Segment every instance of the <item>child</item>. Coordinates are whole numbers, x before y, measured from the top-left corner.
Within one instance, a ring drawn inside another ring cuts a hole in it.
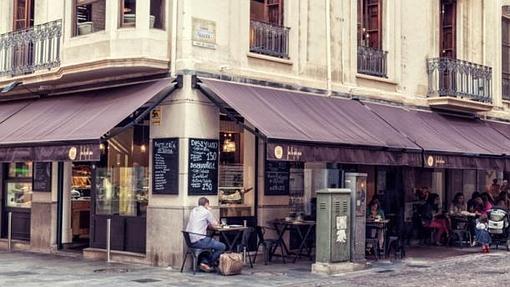
[[[476,229],[476,241],[482,245],[482,253],[489,253],[489,247],[491,243],[491,237],[487,229],[488,229],[488,220],[487,215],[483,214],[482,214],[478,220],[477,218]]]

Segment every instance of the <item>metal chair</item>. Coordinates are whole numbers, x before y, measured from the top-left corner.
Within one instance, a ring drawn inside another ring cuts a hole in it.
[[[190,234],[204,236],[203,234],[199,234],[185,231],[182,231],[182,232],[187,248],[181,268],[180,272],[182,273],[187,259],[188,255],[191,255],[193,261],[192,266],[193,274],[197,273],[196,272],[196,268],[198,263],[198,259],[202,254],[207,253],[211,253],[211,249],[206,249],[196,248],[192,247],[192,243],[191,241]]]
[[[452,232],[451,243],[453,244],[457,243],[461,248],[465,246],[470,246],[471,242],[471,233],[469,230],[469,223],[467,219],[463,218],[456,217],[452,217],[452,223],[451,221],[452,228]]]
[[[253,268],[253,262],[251,256],[249,252],[249,243],[251,235],[255,232],[255,228],[251,227],[248,227],[248,229],[244,230],[242,236],[241,243],[237,245],[237,252],[239,253],[243,252],[243,258],[248,257],[248,260],[251,268]]]
[[[264,264],[267,265],[269,261],[271,261],[272,254],[275,250],[278,242],[277,241],[279,240],[273,239],[265,239],[265,235],[266,229],[270,229],[269,228],[260,226],[256,226],[255,231],[257,235],[258,241],[256,249],[256,252],[253,261],[256,262],[256,260],[260,246],[264,247],[263,248]]]

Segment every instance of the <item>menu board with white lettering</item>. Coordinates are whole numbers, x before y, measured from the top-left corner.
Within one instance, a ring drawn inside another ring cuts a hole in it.
[[[290,166],[289,162],[281,161],[266,161],[265,178],[265,195],[289,195],[289,186],[290,170]]]
[[[189,139],[189,158],[188,181],[188,195],[216,195],[218,192],[218,153],[219,141],[211,139]]]
[[[178,180],[179,172],[179,138],[160,138],[153,140],[153,151],[152,149],[153,157],[153,175],[152,194],[178,194],[179,190]]]
[[[33,168],[33,178],[32,187],[33,191],[40,192],[51,192],[51,188],[52,166],[52,162],[35,162]]]

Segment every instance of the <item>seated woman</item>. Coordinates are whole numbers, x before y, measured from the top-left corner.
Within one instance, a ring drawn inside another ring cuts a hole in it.
[[[367,219],[370,220],[376,221],[385,219],[384,212],[380,207],[380,203],[377,199],[373,199],[369,204],[369,206],[367,209]],[[368,235],[373,238],[377,235],[378,240],[379,248],[382,248],[384,245],[384,233],[379,229],[371,229],[371,234]]]
[[[428,198],[424,206],[423,205],[422,218],[424,227],[432,228],[436,231],[434,241],[433,243],[439,245],[441,239],[443,235],[449,236],[449,221],[439,209],[438,205],[439,203],[439,195],[435,193],[431,193]]]

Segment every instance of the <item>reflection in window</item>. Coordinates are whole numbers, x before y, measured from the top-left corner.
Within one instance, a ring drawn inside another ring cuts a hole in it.
[[[74,22],[75,28],[73,32],[73,36],[84,35],[99,31],[105,30],[105,17],[106,9],[105,0],[75,0],[75,7]]]
[[[18,163],[13,163],[9,164],[9,168],[8,177],[11,178],[31,178],[32,176],[32,162],[16,162]]]
[[[121,0],[120,21],[120,26],[123,27],[135,27],[136,25],[136,0]]]
[[[126,216],[145,216],[148,202],[149,176],[149,155],[148,151],[149,137],[149,130],[148,123],[130,128],[106,142],[106,166],[96,168],[96,214],[116,214]]]
[[[27,182],[8,182],[7,186],[6,207],[27,208],[31,208],[32,198],[32,184]]]
[[[151,0],[150,3],[150,28],[165,29],[165,24],[164,26],[165,18],[165,0]]]

